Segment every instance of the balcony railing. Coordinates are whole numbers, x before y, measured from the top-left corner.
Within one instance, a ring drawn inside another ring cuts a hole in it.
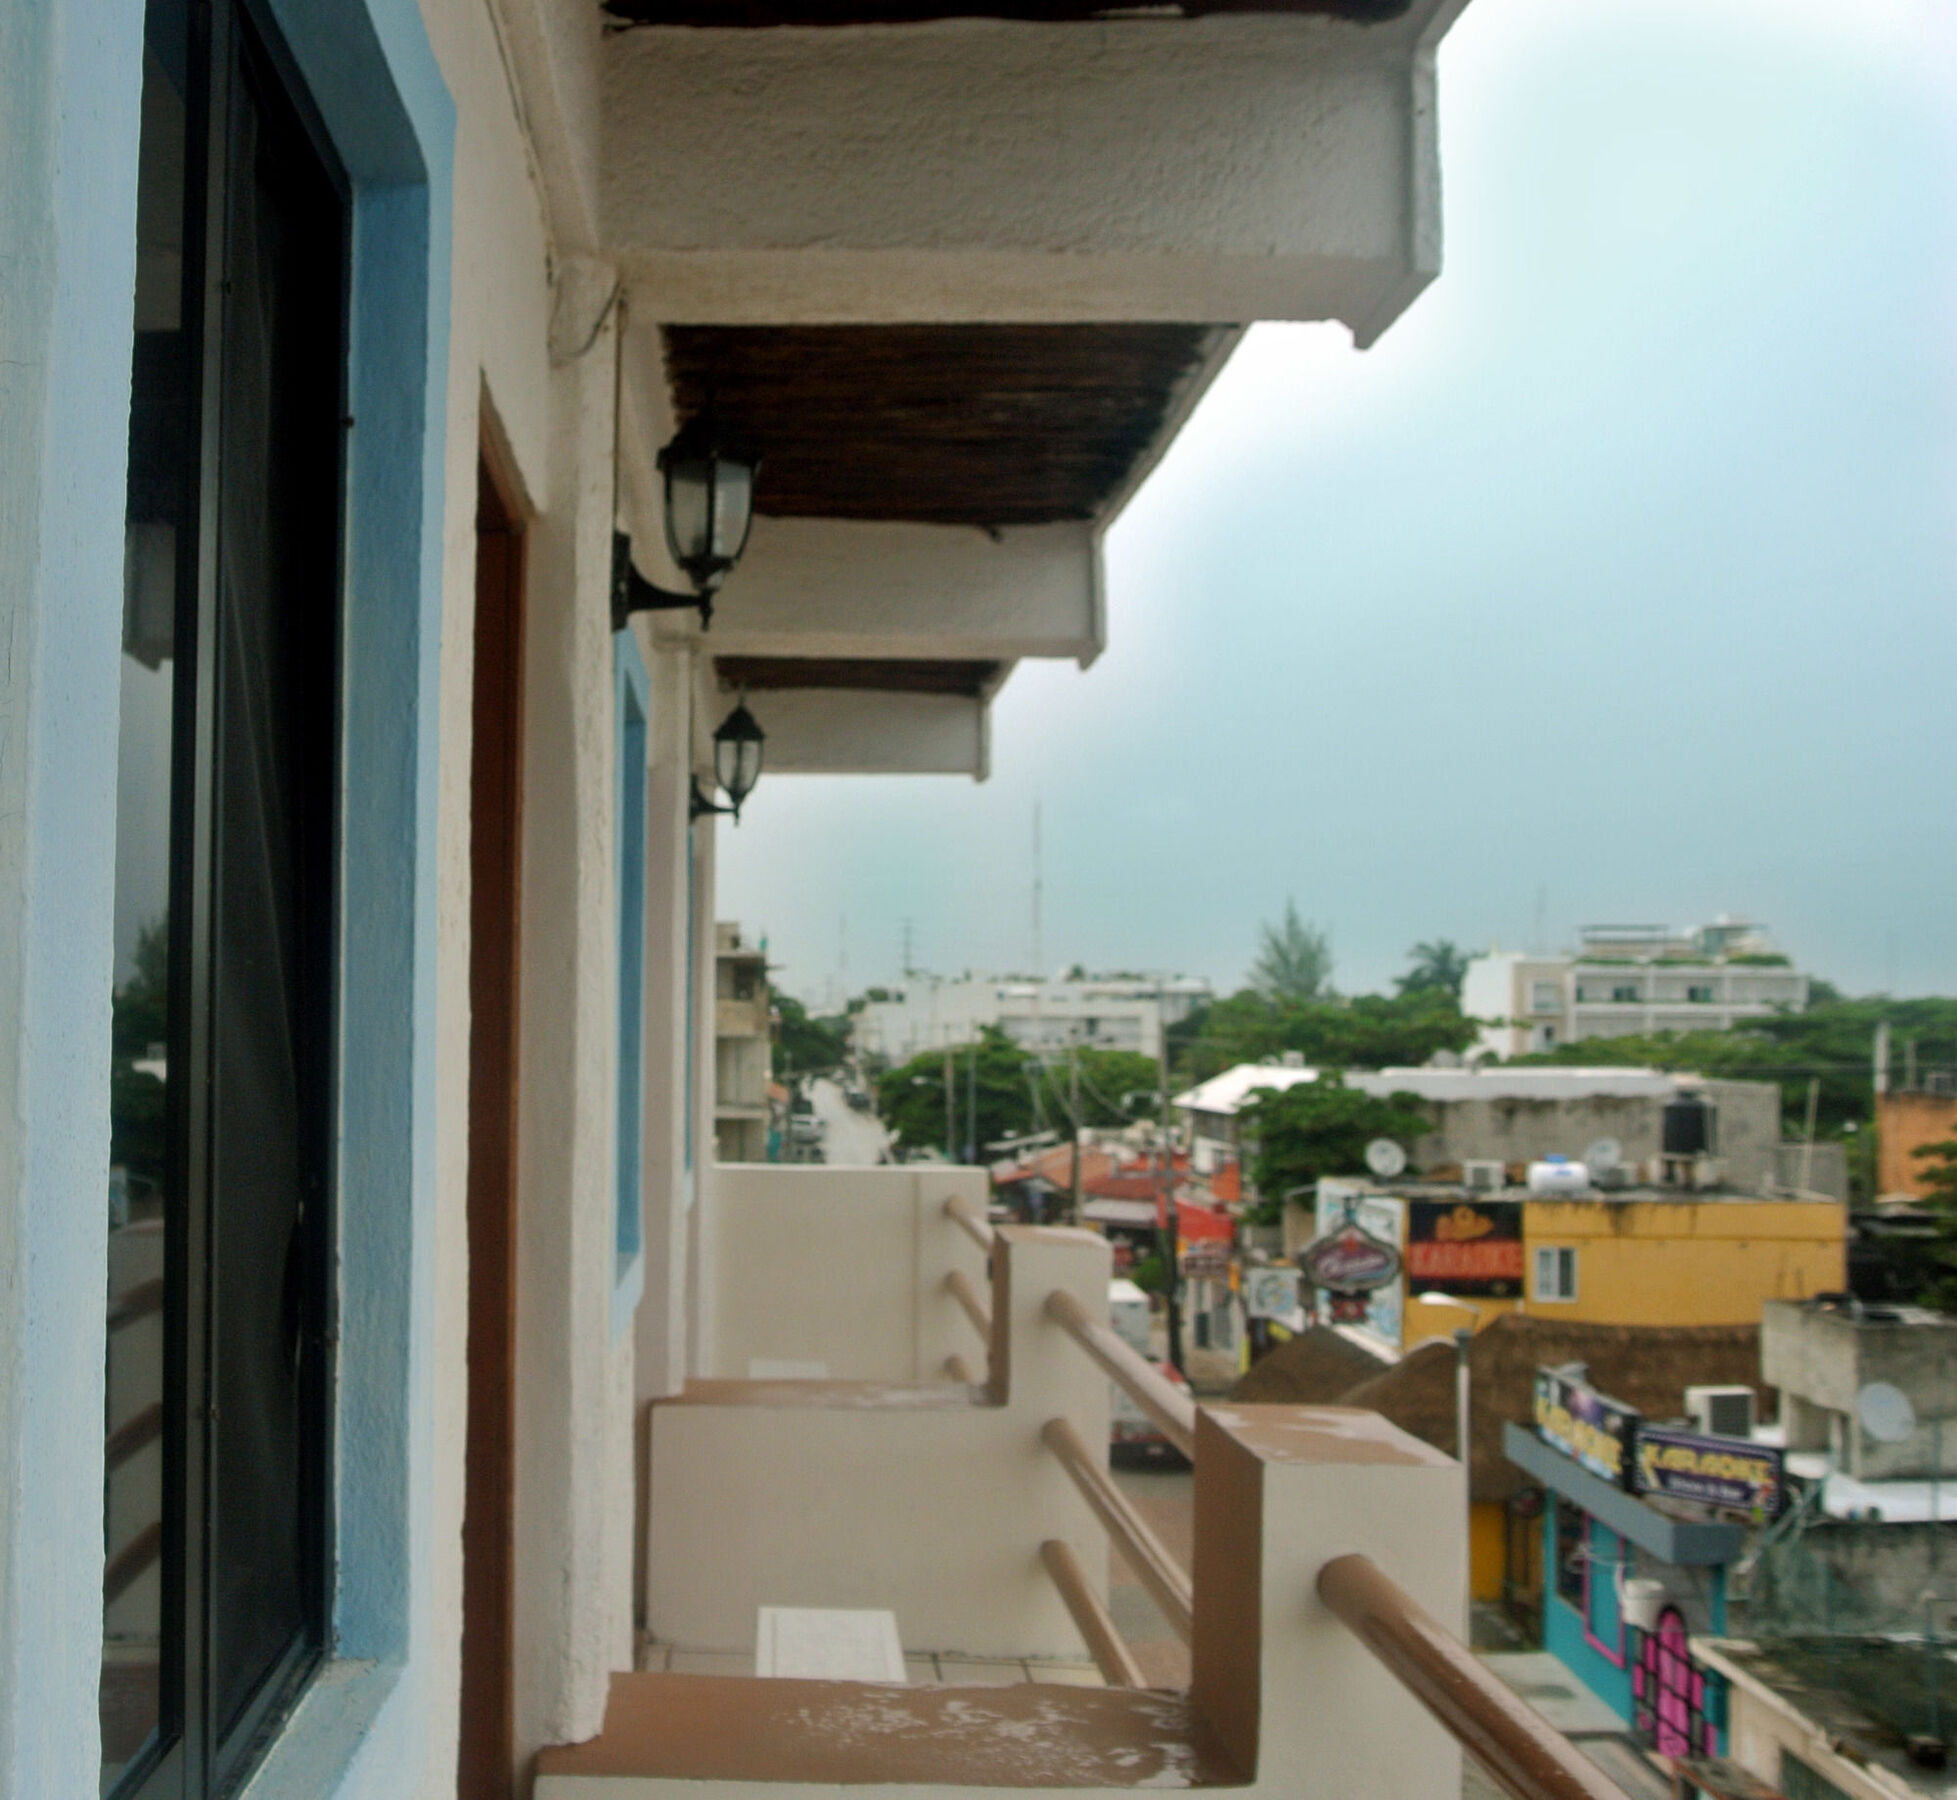
[[[1193,1405],[1105,1325],[1108,1246],[1090,1233],[986,1225],[979,1190],[945,1194],[943,1170],[895,1204],[911,1171],[771,1171],[893,1178],[830,1222],[849,1255],[804,1270],[846,1305],[881,1286],[905,1259],[915,1267],[909,1331],[885,1337],[883,1378],[703,1382],[652,1410],[647,1615],[653,1634],[676,1643],[736,1648],[751,1642],[757,1605],[888,1608],[900,1620],[906,1649],[1026,1656],[1091,1654],[1105,1688],[900,1686],[658,1673],[618,1675],[603,1736],[542,1755],[536,1800],[681,1800],[706,1779],[816,1788],[889,1785],[1041,1789],[1212,1786],[1456,1800],[1463,1749],[1518,1800],[1605,1800],[1618,1794],[1607,1778],[1493,1678],[1462,1644],[1467,1512],[1460,1466],[1372,1414],[1337,1408]],[[1195,1566],[1183,1568],[1106,1472],[1109,1378],[1131,1395],[1195,1464]],[[1110,1541],[1192,1653],[1188,1695],[1152,1691],[1106,1605]],[[865,1222],[880,1209],[887,1229],[877,1255]],[[756,1363],[777,1366],[779,1338]],[[721,1332],[725,1362],[742,1348]]]

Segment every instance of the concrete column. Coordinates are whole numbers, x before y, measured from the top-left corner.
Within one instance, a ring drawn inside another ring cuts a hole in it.
[[[587,355],[552,372],[551,489],[533,532],[527,639],[518,1229],[515,1520],[516,1739],[520,1762],[538,1745],[590,1737],[602,1723],[608,1675],[630,1659],[632,1333],[613,1333],[617,1005],[613,646],[608,604],[611,519],[612,326],[607,325]]]
[[[1366,1555],[1448,1629],[1465,1637],[1466,1521],[1462,1467],[1374,1414],[1343,1408],[1220,1406],[1198,1412],[1192,1702],[1238,1767],[1267,1792],[1293,1791],[1300,1782],[1344,1800],[1451,1800],[1461,1792],[1460,1751],[1452,1737],[1318,1598],[1315,1581],[1326,1561],[1352,1552]]]

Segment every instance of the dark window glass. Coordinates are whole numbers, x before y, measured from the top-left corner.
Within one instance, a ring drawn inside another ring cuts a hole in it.
[[[187,1799],[236,1789],[325,1642],[327,1581],[327,1375],[339,782],[339,558],[347,204],[276,56],[241,11],[219,7],[194,37],[170,0],[154,0],[147,24],[131,441],[118,824],[104,1656],[103,1791]]]
[[[1556,1590],[1558,1597],[1582,1611],[1585,1604],[1585,1578],[1588,1561],[1588,1516],[1572,1503],[1559,1497],[1555,1509]]]

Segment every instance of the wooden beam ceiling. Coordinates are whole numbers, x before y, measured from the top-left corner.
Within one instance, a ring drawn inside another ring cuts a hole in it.
[[[719,685],[728,691],[815,690],[926,694],[978,698],[997,677],[998,663],[987,660],[824,659],[757,656],[722,656],[715,661]]]
[[[1092,518],[1155,441],[1184,381],[1205,357],[1215,327],[1182,324],[673,327],[664,331],[668,373],[678,414],[688,418],[712,400],[725,421],[757,444],[762,456],[755,506],[762,514],[1003,527]]]
[[[902,24],[949,18],[970,17],[1061,23],[1137,17],[1174,19],[1232,13],[1296,14],[1329,17],[1359,23],[1375,23],[1397,18],[1406,11],[1410,0],[1181,0],[1181,5],[1114,4],[1104,0],[931,0],[604,0],[604,10],[617,20],[636,25],[751,28],[785,26],[817,27],[859,24]]]

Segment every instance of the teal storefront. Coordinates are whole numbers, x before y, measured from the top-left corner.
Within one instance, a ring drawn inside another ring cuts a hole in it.
[[[1726,1569],[1743,1551],[1743,1530],[1731,1522],[1681,1518],[1660,1509],[1579,1464],[1573,1457],[1519,1426],[1504,1426],[1504,1454],[1544,1488],[1543,1644],[1638,1736],[1666,1755],[1715,1755],[1724,1748],[1723,1694],[1689,1654],[1692,1633],[1724,1634],[1726,1626]]]

